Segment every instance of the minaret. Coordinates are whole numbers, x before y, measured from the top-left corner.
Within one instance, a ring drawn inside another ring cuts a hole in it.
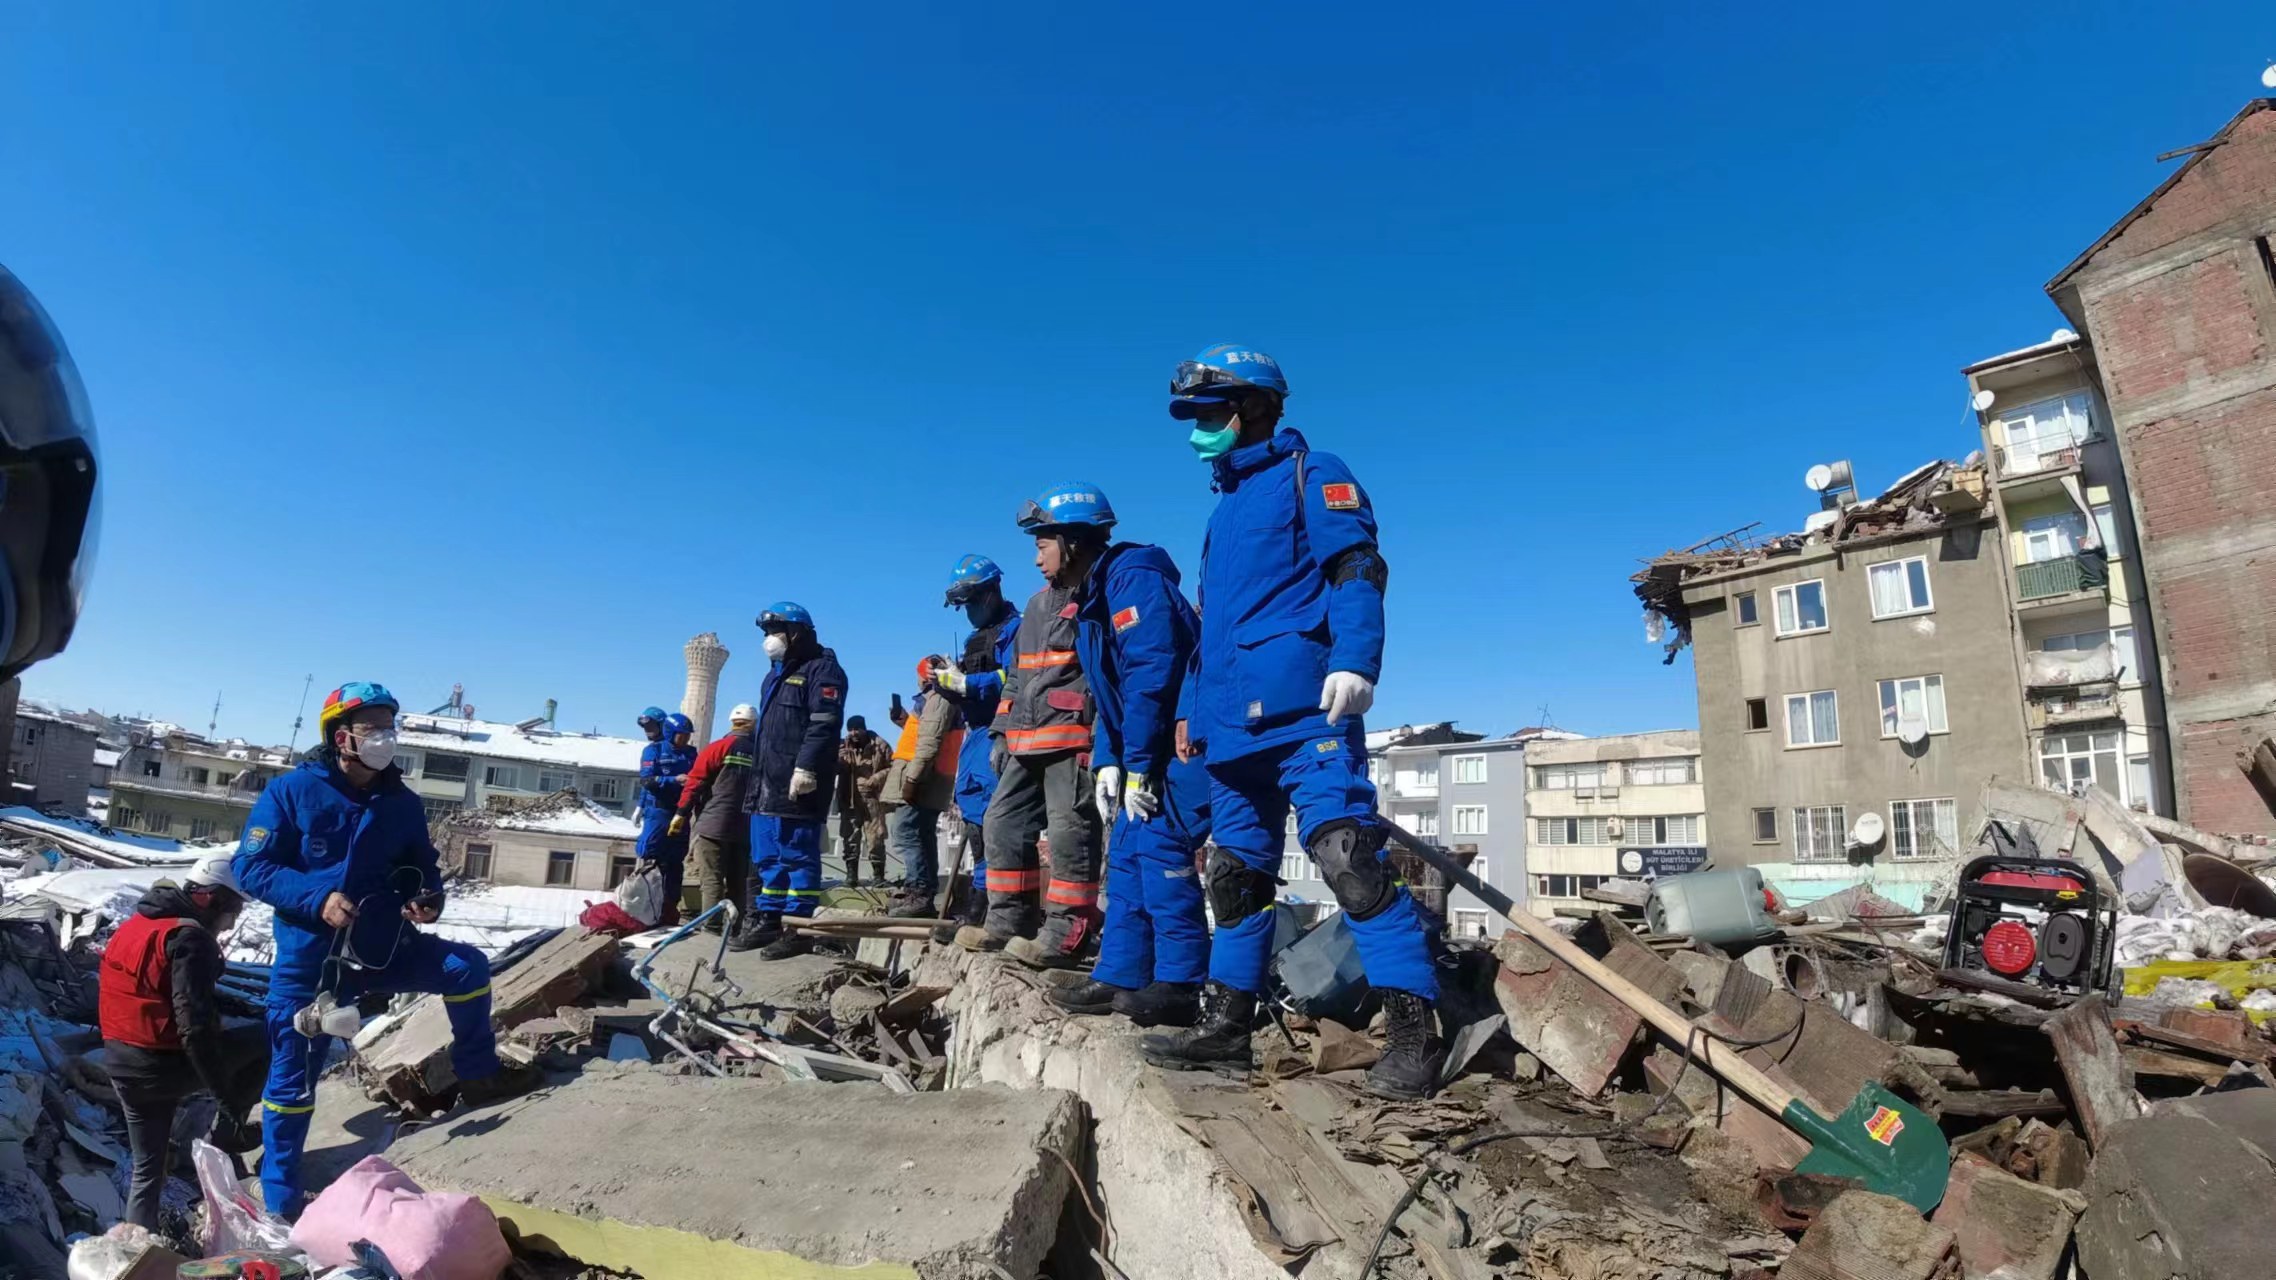
[[[711,742],[719,676],[730,653],[715,633],[707,632],[692,638],[684,648],[687,671],[686,685],[681,709],[696,726],[695,743],[699,746]]]

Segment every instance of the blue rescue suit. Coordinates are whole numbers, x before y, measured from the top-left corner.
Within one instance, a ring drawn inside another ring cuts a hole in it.
[[[763,684],[755,739],[756,759],[747,777],[744,810],[750,817],[750,845],[756,883],[755,910],[763,914],[811,916],[821,895],[822,827],[833,793],[848,684],[834,652],[817,644],[810,635],[802,635],[783,661],[773,664]],[[815,789],[795,798],[789,792],[795,770],[809,771],[816,781]]]
[[[996,625],[992,651],[995,669],[966,672],[965,689],[961,694],[949,693],[960,704],[967,730],[959,753],[954,795],[956,808],[966,827],[971,890],[981,902],[986,900],[986,861],[980,841],[987,807],[998,784],[992,756],[999,738],[990,731],[1006,689],[1004,675],[1015,663],[1019,617],[1017,609],[1006,602],[1002,621]],[[976,646],[985,643],[984,629],[977,629],[965,640],[966,666],[978,665],[969,660]]]
[[[1107,854],[1106,912],[1094,980],[1133,990],[1154,981],[1199,984],[1208,973],[1208,923],[1195,856],[1210,836],[1208,779],[1199,765],[1175,763],[1174,716],[1198,640],[1199,620],[1179,588],[1179,574],[1169,555],[1157,546],[1124,543],[1110,546],[1091,570],[1077,595],[1079,663],[1089,677],[1095,712],[1092,769],[1119,766],[1129,778],[1148,777],[1163,801],[1162,811],[1145,823],[1115,812]]]
[[[330,760],[314,759],[269,783],[250,813],[233,867],[248,896],[273,906],[275,949],[266,1014],[272,1057],[264,1093],[262,1183],[269,1211],[295,1218],[304,1202],[297,1172],[330,1037],[303,1037],[293,1026],[294,1013],[326,988],[344,1005],[366,994],[432,993],[441,994],[452,1029],[451,1062],[460,1082],[483,1079],[500,1071],[490,1021],[490,969],[481,950],[421,932],[400,914],[411,894],[441,891],[442,880],[421,802],[391,767],[361,791]],[[336,891],[357,904],[357,919],[346,929],[348,950],[373,971],[327,964],[341,933],[322,922],[323,902]]]
[[[1219,921],[1209,966],[1212,979],[1248,993],[1263,991],[1274,929],[1272,911],[1252,908],[1258,883],[1276,881],[1289,808],[1295,808],[1300,840],[1314,855],[1356,838],[1357,858],[1369,860],[1336,886],[1371,985],[1437,999],[1437,980],[1415,904],[1386,861],[1359,716],[1330,728],[1318,706],[1322,685],[1331,670],[1378,680],[1384,646],[1384,574],[1371,506],[1348,467],[1334,455],[1310,452],[1301,434],[1285,428],[1270,439],[1233,450],[1211,464],[1220,500],[1209,521],[1201,571],[1199,660],[1182,705],[1192,741],[1202,746],[1211,783],[1211,816],[1217,849],[1246,867],[1212,865],[1207,878]]]
[[[642,858],[657,861],[664,875],[665,901],[677,910],[689,844],[687,832],[674,836],[668,829],[679,804],[686,775],[693,766],[698,751],[692,746],[678,747],[668,735],[643,747],[639,776],[640,796],[640,831],[634,851]]]

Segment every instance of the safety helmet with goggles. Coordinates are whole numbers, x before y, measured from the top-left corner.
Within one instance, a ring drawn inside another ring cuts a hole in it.
[[[636,719],[636,723],[643,728],[662,725],[666,718],[667,713],[660,707],[652,705],[643,709]]]
[[[756,624],[764,631],[797,627],[813,628],[811,616],[803,606],[790,601],[779,601],[765,607],[756,620]]]
[[[0,681],[11,679],[29,666],[64,650],[76,625],[94,563],[100,516],[96,435],[92,415],[75,365],[61,337],[34,296],[14,274],[0,266],[0,507],[6,514],[0,521]]]
[[[972,554],[961,558],[952,571],[952,580],[946,592],[945,603],[946,607],[956,607],[968,603],[990,584],[1000,584],[1003,576],[1000,567],[987,556]]]
[[[1050,534],[1091,534],[1103,538],[1114,528],[1117,518],[1105,494],[1095,485],[1084,482],[1069,482],[1053,486],[1037,497],[1022,504],[1018,516],[1018,526],[1022,531],[1039,536]]]
[[[1236,342],[1211,345],[1192,359],[1180,363],[1173,372],[1170,388],[1173,398],[1169,409],[1172,417],[1181,420],[1218,416],[1214,411],[1223,409],[1228,416],[1237,409],[1241,400],[1253,394],[1268,393],[1277,400],[1285,400],[1290,389],[1277,361],[1270,355]]]

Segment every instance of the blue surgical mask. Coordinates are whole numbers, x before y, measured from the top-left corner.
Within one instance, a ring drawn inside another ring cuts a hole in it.
[[[1189,444],[1203,461],[1213,461],[1231,451],[1237,442],[1239,433],[1237,427],[1229,422],[1216,429],[1211,429],[1205,424],[1197,424],[1189,436]]]

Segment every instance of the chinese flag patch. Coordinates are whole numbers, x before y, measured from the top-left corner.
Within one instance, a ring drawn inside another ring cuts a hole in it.
[[[1118,633],[1126,631],[1137,624],[1139,620],[1139,612],[1134,606],[1120,610],[1113,615],[1112,620],[1114,630]]]
[[[836,687],[824,685],[819,687],[820,696],[825,700],[836,700],[839,696],[839,691]]]
[[[1355,483],[1346,482],[1324,484],[1321,488],[1324,504],[1330,510],[1357,510],[1360,505],[1359,491]]]

